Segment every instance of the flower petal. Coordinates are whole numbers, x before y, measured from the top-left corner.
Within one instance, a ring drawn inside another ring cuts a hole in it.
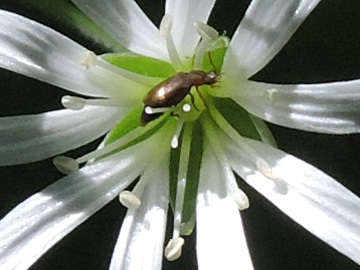
[[[351,81],[313,84],[293,85],[283,85],[252,82],[247,83],[239,89],[233,90],[231,94],[238,103],[251,113],[267,121],[287,127],[316,132],[341,134],[360,132],[360,80],[353,80]]]
[[[200,179],[196,210],[197,218],[197,249],[198,265],[200,270],[235,269],[240,269],[249,270],[253,268],[245,237],[240,215],[237,207],[231,198],[225,196],[226,192],[225,184],[223,181],[222,170],[214,152],[210,148],[208,144],[205,149],[202,166],[200,174]]]
[[[111,200],[140,174],[149,155],[144,153],[143,149],[151,147],[153,141],[148,141],[138,145],[87,166],[80,170],[65,177],[38,193],[29,198],[15,208],[0,221],[0,264],[2,270],[16,270],[27,269],[41,256],[57,242]]]
[[[106,1],[90,0],[72,0],[73,3],[93,20],[109,34],[113,38],[130,50],[140,54],[165,60],[168,60],[167,49],[166,50],[165,40],[160,35],[158,30],[140,8],[134,0],[110,0]]]
[[[173,17],[174,25],[173,23],[172,33],[174,40],[176,46],[179,53],[182,57],[192,57],[200,37],[196,30],[194,26],[194,22],[199,21],[206,23],[210,15],[212,9],[215,3],[215,0],[199,0],[195,1],[187,0],[166,0],[165,14],[169,14]]]
[[[247,79],[266,65],[282,48],[305,19],[316,6],[320,0],[275,0],[271,1],[257,0],[253,0],[250,5],[243,19],[237,29],[231,41],[225,57],[222,71],[230,76],[234,79]]]
[[[0,67],[58,86],[76,93],[92,96],[118,96],[121,89],[125,89],[132,88],[133,84],[128,80],[100,66],[94,66],[88,69],[81,65],[82,61],[84,60],[86,49],[63,35],[45,26],[23,17],[6,11],[0,10]],[[123,98],[127,98],[124,94]]]
[[[332,178],[314,167],[296,158],[270,146],[251,140],[246,139],[247,145],[260,154],[259,159],[266,160],[269,166],[266,170],[259,169],[259,165],[247,156],[242,155],[244,150],[231,143],[227,147],[227,153],[232,163],[233,168],[246,182],[257,190],[286,214],[301,225],[310,232],[338,251],[351,259],[360,265],[360,198],[354,194]]]
[[[32,115],[4,117],[0,118],[0,165],[12,165],[32,162],[44,159],[70,150],[85,144],[102,135],[116,125],[126,113],[128,109],[122,109],[119,107],[112,107],[108,108],[104,107],[88,106],[79,111],[67,110],[67,109]]]
[[[168,153],[165,158],[153,159],[141,178],[139,183],[134,189],[146,182],[139,193],[141,200],[141,204],[139,208],[133,210],[129,210],[123,223],[119,237],[117,241],[109,270],[124,270],[137,269],[150,270],[161,269],[162,264],[164,240],[167,216],[169,190],[168,189],[169,174],[168,167]]]

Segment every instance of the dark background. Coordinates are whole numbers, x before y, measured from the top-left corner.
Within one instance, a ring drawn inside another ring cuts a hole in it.
[[[360,2],[356,0],[323,0],[300,28],[291,40],[267,67],[253,77],[257,80],[280,83],[323,82],[360,78]],[[251,208],[242,214],[248,242],[254,265],[256,270],[311,269],[340,270],[359,270],[360,267],[308,233],[280,212],[265,199],[240,181],[242,187],[249,196],[252,203]],[[116,200],[109,204],[66,237],[54,247],[33,266],[31,270],[66,269],[107,269],[118,233],[125,211]],[[335,178],[355,193],[360,196],[360,153],[360,135],[324,135],[298,131],[276,126],[270,125],[280,148],[316,166]],[[0,69],[0,116],[36,113],[60,108],[60,97],[67,92],[58,88]],[[20,166],[0,167],[1,182],[0,197],[0,216],[5,215],[9,210],[29,196],[52,183],[62,176],[55,170],[50,159],[43,161]],[[209,23],[221,32],[225,29],[230,36],[242,17],[250,1],[243,0],[218,0]],[[12,10],[57,29],[91,49],[96,49],[96,45],[79,36],[75,30],[66,27],[36,11],[25,7],[22,1],[1,0],[0,8]],[[196,269],[195,237],[188,237],[186,243],[183,256],[177,261],[170,263],[164,260],[164,269]],[[163,13],[163,1],[153,0],[140,0],[140,4],[154,21],[158,24]],[[75,156],[81,155],[97,145],[97,142],[70,153]],[[38,2],[43,5],[46,1]]]

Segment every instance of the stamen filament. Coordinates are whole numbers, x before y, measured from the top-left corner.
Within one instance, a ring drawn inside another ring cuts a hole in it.
[[[163,107],[153,108],[149,106],[146,106],[145,109],[145,113],[151,115],[151,114],[162,113],[166,112],[172,109],[172,107]]]
[[[122,102],[115,98],[103,98],[87,99],[80,97],[66,95],[61,98],[61,102],[64,107],[68,109],[75,110],[79,110],[83,109],[86,105],[101,106],[119,106]]]
[[[170,14],[165,14],[162,19],[159,29],[160,31],[160,35],[165,37],[166,43],[167,48],[169,57],[174,66],[175,70],[177,70],[178,71],[182,69],[183,65],[179,55],[176,48],[174,41],[172,37],[171,32],[173,22],[173,18]]]
[[[182,219],[182,215],[184,200],[188,168],[188,164],[190,153],[190,149],[192,134],[192,128],[190,123],[184,126],[184,131],[182,140],[180,157],[179,164],[179,170],[175,203],[174,215],[174,219],[173,238],[176,238],[180,236],[180,230]]]

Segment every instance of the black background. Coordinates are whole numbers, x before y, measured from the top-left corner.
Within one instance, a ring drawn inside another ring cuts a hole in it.
[[[253,77],[257,80],[280,83],[323,82],[360,78],[360,9],[360,2],[356,0],[323,0],[296,33],[291,40],[267,67]],[[241,185],[252,201],[251,208],[242,214],[249,246],[255,269],[259,270],[306,269],[345,270],[359,270],[360,267],[305,231],[279,211],[260,195],[240,181]],[[66,269],[107,269],[125,210],[114,200],[82,225],[76,229],[55,246],[33,266],[31,270]],[[292,130],[270,124],[280,148],[314,165],[335,178],[360,196],[360,153],[360,135],[325,135]],[[0,69],[0,116],[37,113],[60,108],[60,97],[67,92],[58,88]],[[62,176],[52,165],[51,159],[20,166],[0,167],[1,182],[0,197],[0,216],[5,215],[9,210],[29,196],[52,183]],[[209,23],[221,32],[225,29],[230,36],[241,19],[250,1],[243,0],[218,0]],[[12,10],[50,26],[76,40],[89,48],[98,50],[95,44],[79,36],[77,32],[30,9],[25,8],[21,1],[1,0],[0,8]],[[169,263],[164,259],[164,269],[196,269],[195,237],[188,237],[186,243],[183,255],[178,261]],[[160,21],[163,11],[164,1],[152,0],[140,0],[139,3],[156,23]],[[98,141],[90,145],[70,152],[70,156],[78,156],[95,147]],[[38,3],[46,4],[45,0]]]

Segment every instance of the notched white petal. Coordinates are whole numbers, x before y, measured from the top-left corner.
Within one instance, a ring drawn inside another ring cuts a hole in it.
[[[109,0],[105,1],[91,0],[71,0],[76,5],[97,24],[113,38],[128,49],[142,55],[158,58],[164,60],[168,60],[166,53],[165,41],[158,35],[158,30],[148,17],[144,13],[135,1],[129,0]]]
[[[125,102],[134,97],[130,90],[125,96],[121,90],[131,89],[134,84],[120,76],[104,68],[98,66],[94,66],[89,69],[84,68],[81,63],[84,62],[84,52],[85,54],[89,51],[80,45],[59,33],[43,25],[13,13],[2,10],[0,12],[0,67],[34,78],[80,94],[99,97],[121,96]],[[90,56],[86,65],[90,65],[93,57]]]
[[[258,0],[252,0],[250,5],[236,31],[231,41],[225,57],[222,71],[235,80],[242,80],[250,77],[266,65],[282,48],[291,37],[300,25],[316,6],[320,0],[274,0],[270,1]]]
[[[143,152],[144,147],[151,149],[152,145],[150,140],[101,160],[85,167],[80,170],[65,177],[38,193],[32,196],[17,206],[0,221],[0,264],[2,269],[27,269],[40,257],[57,242],[115,197],[137,177],[144,169],[144,165],[149,156]]]
[[[12,165],[32,162],[54,156],[85,144],[104,134],[117,124],[129,110],[128,108],[113,107],[109,108],[105,107],[86,106],[81,110],[67,110],[67,109],[40,114],[20,116],[4,117],[0,118],[0,165]]]
[[[253,140],[247,140],[248,144],[259,153],[271,164],[273,170],[276,170],[281,178],[280,180],[274,181],[258,170],[256,162],[243,155],[241,149],[233,146],[228,148],[227,154],[233,168],[246,182],[257,190],[268,199],[282,211],[310,232],[338,251],[351,259],[360,265],[360,198],[326,174],[314,167],[298,159],[279,150]]]
[[[285,85],[254,82],[249,81],[241,85],[241,89],[234,88],[230,91],[233,99],[251,113],[267,121],[280,125],[292,128],[316,132],[335,134],[341,134],[356,133],[360,132],[360,111],[359,107],[360,99],[360,80],[352,80],[349,81],[313,84]]]
[[[194,26],[194,22],[199,21],[206,23],[216,0],[199,0],[195,1],[189,0],[183,0],[179,1],[175,0],[166,0],[165,13],[173,16],[174,20],[172,31],[173,36],[176,47],[181,57],[192,57],[199,40],[199,36]]]

